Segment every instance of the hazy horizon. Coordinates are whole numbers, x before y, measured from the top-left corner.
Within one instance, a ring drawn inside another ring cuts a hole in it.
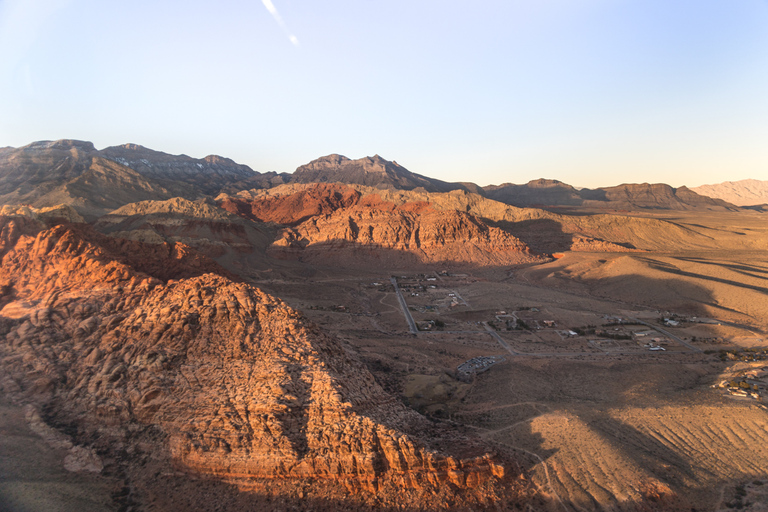
[[[737,3],[636,1],[616,3],[602,1],[494,2],[472,7],[460,2],[307,4],[292,1],[232,2],[221,4],[167,2],[133,4],[129,7],[79,0],[10,0],[0,4],[0,145],[18,147],[37,141],[71,138],[91,141],[99,148],[133,142],[155,150],[198,157],[216,153],[260,171],[293,172],[297,167],[323,155],[338,153],[354,159],[378,154],[422,175],[448,181],[470,181],[483,185],[547,178],[589,188],[648,182],[690,187],[746,179],[768,179],[768,48],[768,3],[752,0]]]

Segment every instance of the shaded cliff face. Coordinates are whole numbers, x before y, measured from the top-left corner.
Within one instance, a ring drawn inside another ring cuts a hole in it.
[[[437,210],[425,201],[403,202],[399,204],[385,200],[377,194],[364,195],[353,188],[338,184],[331,185],[319,184],[282,195],[263,195],[251,199],[237,198],[220,198],[222,207],[234,213],[256,220],[279,223],[287,226],[269,249],[269,255],[280,258],[292,258],[323,265],[337,265],[368,266],[372,264],[391,266],[415,264],[447,263],[479,265],[511,265],[544,261],[542,257],[532,254],[525,244],[504,230],[489,226],[472,214],[451,210]]]
[[[386,394],[362,365],[349,358],[339,342],[319,331],[281,301],[247,284],[234,282],[210,260],[179,247],[149,246],[135,242],[116,241],[91,232],[59,226],[33,234],[17,227],[14,236],[4,235],[6,247],[0,270],[3,299],[0,310],[2,387],[7,394],[40,405],[54,422],[67,425],[102,453],[123,457],[140,450],[188,472],[208,475],[250,487],[256,494],[268,484],[271,493],[292,493],[300,486],[309,498],[341,498],[354,491],[353,504],[405,505],[419,509],[471,506],[514,499],[515,486],[502,486],[506,471],[495,459],[480,452],[463,459],[432,451],[406,432],[429,431],[428,421]],[[13,231],[7,218],[0,233]],[[136,432],[155,432],[149,441]]]

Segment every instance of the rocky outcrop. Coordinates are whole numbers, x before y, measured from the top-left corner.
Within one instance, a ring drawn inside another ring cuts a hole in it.
[[[643,252],[637,249],[628,247],[614,243],[589,237],[579,236],[573,236],[572,243],[569,250],[576,252]]]
[[[329,265],[343,264],[356,266],[376,264],[387,266],[399,266],[405,264],[430,264],[434,263],[487,266],[503,266],[545,261],[542,257],[534,255],[523,242],[501,229],[488,226],[467,213],[437,211],[427,206],[419,212],[398,207],[373,209],[364,207],[342,210],[330,216],[314,218],[283,232],[282,237],[273,244],[268,253],[277,257],[296,257],[304,261]]]
[[[292,258],[323,265],[369,266],[373,264],[391,266],[438,263],[472,265],[511,265],[543,261],[543,257],[532,254],[525,244],[504,230],[489,226],[472,214],[453,210],[437,210],[426,201],[390,201],[375,193],[365,194],[351,187],[339,184],[319,184],[302,188],[286,189],[287,193],[255,195],[251,200],[244,197],[219,197],[222,207],[247,218],[290,226],[283,230],[267,253],[278,258]]]
[[[23,216],[37,219],[49,224],[68,223],[83,223],[86,221],[71,206],[64,204],[49,207],[37,208],[27,205],[7,205],[0,207],[0,215],[5,216]]]
[[[307,497],[344,497],[354,490],[351,504],[405,505],[417,510],[507,502],[514,486],[502,487],[506,469],[493,457],[481,453],[462,459],[434,451],[406,432],[428,432],[429,422],[384,392],[364,366],[350,358],[338,341],[322,333],[287,305],[252,286],[213,273],[202,274],[200,266],[173,266],[171,261],[186,261],[181,249],[165,251],[126,240],[121,251],[110,238],[61,226],[31,235],[21,234],[3,258],[0,276],[6,300],[0,313],[2,385],[4,392],[39,405],[54,423],[67,425],[101,454],[149,452],[188,472],[209,475],[258,490],[270,485],[271,493],[301,488]]]
[[[193,201],[182,198],[174,198],[166,201],[145,201],[126,205],[99,218],[94,225],[97,230],[112,237],[151,243],[183,243],[212,258],[226,260],[228,264],[233,264],[231,260],[248,259],[242,265],[251,266],[258,265],[270,243],[274,240],[274,231],[259,224],[247,221],[220,208],[209,199]]]
[[[260,222],[270,222],[285,225],[293,225],[298,224],[312,217],[330,214],[337,210],[350,207],[358,203],[362,195],[359,191],[343,184],[317,184],[312,186],[298,189],[293,193],[277,195],[266,195],[251,199],[224,196],[220,198],[220,207],[227,211],[245,218]]]

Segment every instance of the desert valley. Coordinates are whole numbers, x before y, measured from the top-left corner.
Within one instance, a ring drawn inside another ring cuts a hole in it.
[[[289,174],[256,172],[225,157],[172,155],[130,144],[98,150],[89,141],[61,140],[0,150],[0,509],[11,511],[339,510],[766,511],[768,501],[768,183],[755,180],[692,188],[647,183],[581,190],[553,179],[482,187],[469,182],[449,183],[417,174],[379,156],[353,160],[336,154],[318,158]]]

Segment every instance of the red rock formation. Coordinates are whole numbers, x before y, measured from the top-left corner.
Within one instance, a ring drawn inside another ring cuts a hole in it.
[[[542,261],[541,257],[531,253],[525,244],[504,230],[489,226],[470,213],[448,210],[437,210],[426,202],[406,202],[400,205],[384,200],[378,194],[363,195],[351,188],[340,184],[328,185],[321,184],[286,195],[261,197],[250,200],[235,198],[225,198],[221,206],[231,212],[257,220],[280,223],[289,226],[271,246],[268,253],[277,258],[294,258],[318,264],[355,266],[376,264],[391,266],[407,264],[450,263],[482,265],[510,265]]]
[[[131,433],[150,426],[160,430],[149,450],[167,456],[178,468],[248,485],[257,492],[270,482],[270,493],[308,484],[307,497],[343,497],[353,490],[352,504],[404,505],[420,509],[475,505],[489,498],[508,501],[511,488],[499,485],[505,476],[504,468],[488,455],[463,460],[431,451],[404,431],[427,430],[428,421],[385,393],[364,366],[350,358],[338,342],[311,325],[287,305],[252,286],[211,273],[163,283],[159,278],[198,274],[201,265],[181,248],[158,249],[135,242],[115,241],[86,230],[60,226],[31,236],[21,235],[2,260],[0,279],[12,300],[0,311],[2,386],[6,393],[42,403],[56,421],[72,425],[103,452],[119,449],[131,454],[138,448]]]
[[[300,223],[312,217],[329,214],[341,208],[353,206],[359,202],[361,194],[352,188],[341,184],[317,184],[317,185],[286,196],[267,196],[259,200],[251,201],[236,197],[227,197],[222,200],[221,207],[231,213],[253,220],[261,222],[272,222],[285,225],[292,225]]]

